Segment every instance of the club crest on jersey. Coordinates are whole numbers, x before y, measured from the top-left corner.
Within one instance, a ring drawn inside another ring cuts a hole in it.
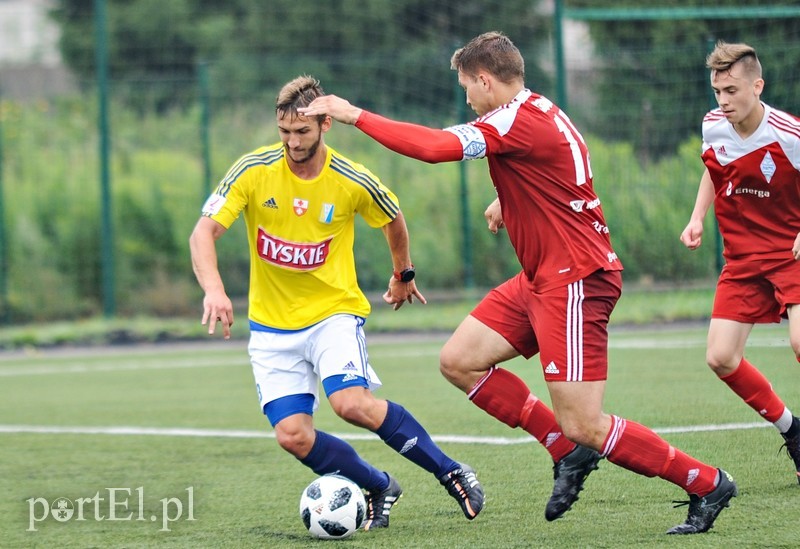
[[[258,230],[257,250],[260,258],[268,263],[289,269],[305,271],[315,270],[325,264],[330,251],[330,245],[332,237],[322,242],[306,243],[301,243],[286,241],[268,233],[260,226]]]
[[[296,215],[301,216],[305,214],[308,209],[309,205],[309,201],[304,199],[298,198],[293,198],[293,210]]]
[[[761,171],[765,178],[768,184],[771,180],[771,179],[776,171],[777,167],[769,151],[765,156],[760,165]]]
[[[329,224],[332,222],[334,211],[334,205],[327,203],[323,203],[319,218],[319,221],[323,223]]]

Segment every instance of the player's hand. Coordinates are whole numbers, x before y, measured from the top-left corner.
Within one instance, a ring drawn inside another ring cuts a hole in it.
[[[361,114],[362,109],[352,105],[346,100],[333,95],[325,95],[314,100],[306,107],[297,108],[298,114],[308,117],[322,115],[327,115],[339,122],[354,125]]]
[[[795,239],[792,249],[793,258],[796,260],[800,259],[800,234],[799,232]]]
[[[501,207],[498,199],[496,199],[485,209],[484,216],[488,224],[488,228],[492,233],[497,234],[498,230],[505,227],[502,215]]]
[[[691,220],[680,235],[680,240],[688,249],[693,250],[698,248],[702,244],[703,225],[702,221],[696,220]],[[797,245],[797,240],[795,244]]]
[[[383,296],[385,302],[393,305],[393,310],[398,310],[405,302],[413,303],[415,297],[423,304],[427,303],[425,298],[416,287],[415,280],[407,283],[399,281],[391,276],[387,291]]]
[[[208,334],[212,336],[215,332],[217,322],[221,322],[223,330],[223,335],[224,339],[230,339],[231,333],[231,327],[234,321],[233,308],[231,301],[224,292],[217,294],[206,294],[203,302],[204,310],[201,322],[202,325],[208,325]]]

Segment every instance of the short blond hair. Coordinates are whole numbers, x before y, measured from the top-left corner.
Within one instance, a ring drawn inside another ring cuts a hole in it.
[[[706,65],[712,72],[717,71],[730,71],[735,64],[739,64],[742,68],[745,74],[753,80],[758,79],[762,77],[762,68],[754,48],[744,43],[727,43],[723,41],[718,41],[714,50],[706,57]]]
[[[306,107],[315,99],[324,95],[325,93],[318,80],[309,75],[303,75],[295,78],[283,86],[279,92],[276,101],[276,113],[281,120],[287,116],[292,117],[298,116],[297,108]],[[325,119],[326,115],[319,115],[315,117],[321,124]]]
[[[489,31],[474,38],[463,47],[455,51],[451,59],[451,68],[471,76],[476,76],[480,70],[485,70],[502,82],[509,83],[519,80],[524,80],[524,60],[519,50],[507,36],[501,32],[495,31]]]

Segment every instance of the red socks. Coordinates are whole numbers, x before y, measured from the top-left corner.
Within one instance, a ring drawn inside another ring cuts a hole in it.
[[[751,364],[743,358],[737,368],[731,374],[719,378],[724,382],[752,408],[768,421],[775,423],[784,413],[785,405],[773,390],[771,385],[764,375]]]
[[[612,426],[603,444],[601,454],[617,465],[648,477],[658,476],[679,486],[691,494],[708,495],[717,485],[717,469],[698,460],[673,447],[650,429],[640,424],[612,415]],[[478,381],[468,395],[473,403],[497,419],[513,428],[520,427],[536,438],[547,450],[556,462],[573,450],[576,445],[565,437],[555,420],[554,414],[548,407],[532,394],[524,382],[508,370],[494,367]]]
[[[495,366],[482,378],[475,385],[468,395],[473,403],[492,416],[513,428],[520,426],[540,442],[551,455],[556,463],[575,448],[575,444],[567,439],[556,422],[553,412],[542,402],[532,394],[526,384],[520,378],[509,371]]]
[[[603,444],[601,453],[612,463],[648,477],[658,476],[675,484],[692,494],[703,496],[708,494],[715,488],[717,480],[717,469],[701,462],[670,445],[650,429],[640,424],[612,415],[612,427]]]

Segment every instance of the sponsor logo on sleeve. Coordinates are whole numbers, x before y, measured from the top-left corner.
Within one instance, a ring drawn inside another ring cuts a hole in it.
[[[485,139],[481,131],[473,125],[469,124],[461,124],[445,128],[445,131],[452,133],[458,137],[461,143],[464,154],[463,160],[477,159],[484,157],[486,153],[486,144]]]
[[[227,199],[226,197],[215,193],[209,196],[209,197],[204,204],[201,212],[205,215],[216,215],[221,209],[225,203]]]
[[[553,108],[554,104],[548,99],[540,96],[531,103],[543,112],[548,112]]]

